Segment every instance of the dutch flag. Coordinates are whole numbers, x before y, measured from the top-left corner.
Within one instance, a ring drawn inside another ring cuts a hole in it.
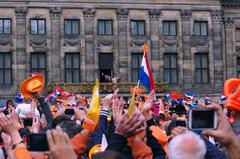
[[[147,50],[147,46],[144,46],[144,54],[143,56],[141,65],[139,75],[140,73],[140,81],[146,88],[149,93],[151,90],[155,90],[153,77],[152,74],[150,66],[148,61]]]

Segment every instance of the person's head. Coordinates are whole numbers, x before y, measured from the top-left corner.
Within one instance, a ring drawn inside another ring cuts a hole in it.
[[[93,155],[92,159],[124,159],[124,157],[120,154],[116,152],[112,151],[107,151],[103,152],[97,153]]]
[[[68,116],[64,115],[61,115],[57,116],[57,117],[53,119],[51,127],[54,129],[55,129],[57,125],[59,125],[65,121],[71,121],[71,118]]]
[[[12,100],[8,100],[6,103],[6,109],[10,108],[14,108],[14,104],[13,104]]]
[[[73,121],[71,120],[69,121],[65,121],[63,122],[59,125],[65,133],[67,133],[70,138],[74,137],[76,135],[82,131],[82,128]]]
[[[200,136],[190,131],[186,131],[185,133],[181,134],[178,135],[171,140],[169,144],[169,159],[204,159],[204,157],[206,153],[206,146],[204,142],[200,137]]]

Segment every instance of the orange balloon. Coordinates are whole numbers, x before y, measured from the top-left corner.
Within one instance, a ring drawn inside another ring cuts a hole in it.
[[[240,111],[240,79],[236,78],[232,78],[230,79],[229,79],[225,82],[224,87],[224,95],[227,97],[226,104],[225,104],[228,109],[233,110]]]

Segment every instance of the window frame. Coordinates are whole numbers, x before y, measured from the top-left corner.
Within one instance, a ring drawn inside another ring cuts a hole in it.
[[[71,82],[69,83],[77,83],[81,82],[81,63],[80,58],[81,60],[80,53],[78,52],[65,52],[64,57],[64,71],[65,75],[63,76],[65,76],[65,80],[63,81],[67,82],[67,72],[66,74],[67,70],[70,70],[71,72],[72,77],[71,78]],[[73,68],[73,59],[74,55],[78,55],[79,64],[78,68]],[[78,70],[79,71],[79,75],[78,79],[79,78],[78,82],[74,82],[73,80],[73,76],[74,70]],[[66,59],[67,61],[66,55],[71,55],[71,68],[66,68]]]
[[[178,84],[178,53],[172,52],[167,52],[165,53],[164,53],[163,57],[164,61],[163,68],[163,76],[165,76],[165,71],[169,71],[169,82],[167,83],[172,84]],[[176,58],[176,68],[172,68],[171,66],[172,62],[171,58],[172,60],[171,56],[174,55]],[[172,71],[176,70],[174,71],[176,71],[176,82],[172,82],[173,80],[172,81],[172,77],[171,74],[172,76]],[[165,67],[165,56],[169,56],[168,61],[170,67]],[[164,82],[166,82],[165,79]]]
[[[64,19],[64,35],[80,35],[80,20],[78,19]],[[71,33],[69,34],[66,33],[66,28],[65,23],[66,21],[70,21],[71,23]],[[78,22],[78,33],[77,34],[73,34],[73,23],[71,22],[76,21]]]
[[[11,35],[12,33],[12,19],[10,18],[0,18],[1,21],[2,19],[3,23],[2,25],[3,29],[3,30],[2,34],[0,31],[0,35]],[[4,27],[4,22],[6,20],[10,20],[10,33],[5,33],[4,30],[5,30]]]
[[[146,20],[137,20],[131,19],[130,22],[130,32],[131,36],[145,36],[146,34]],[[137,26],[137,34],[133,34],[131,27],[132,29],[132,22],[136,22]],[[140,23],[143,22],[144,24],[144,34],[139,34],[139,23]]]
[[[163,24],[162,22],[163,26],[162,24],[163,28],[162,26],[162,32],[163,36],[177,36],[177,20],[163,20]],[[171,35],[170,26],[172,25],[170,25],[173,21],[175,24],[175,35]],[[168,27],[168,32],[169,33],[165,34],[164,29],[164,25],[165,27],[164,23],[167,23]]]
[[[3,55],[3,68],[0,68],[1,71],[2,69],[3,73],[3,83],[0,83],[1,86],[6,85],[12,85],[13,83],[12,70],[13,72],[12,67],[13,62],[12,53],[10,52],[0,52],[0,55]],[[10,70],[11,74],[10,73],[11,79],[10,80],[10,84],[6,84],[5,80],[4,76],[5,78],[5,71],[8,71],[6,70]],[[10,68],[5,68],[5,57],[7,54],[10,55]]]
[[[209,70],[210,72],[209,63],[209,54],[207,53],[195,53],[195,58],[194,56],[195,60],[194,58],[195,62],[195,75],[194,79],[195,77],[195,82],[196,84],[209,84],[210,82],[210,78],[209,74],[210,76]],[[203,56],[207,56],[207,68],[203,68],[202,64],[203,58]],[[207,82],[205,82],[207,83],[203,82],[203,70],[207,70],[207,77],[208,75]],[[201,75],[200,76],[201,80],[200,78],[200,82],[197,82],[196,77],[197,79],[196,74],[197,70],[200,70]],[[197,68],[196,65],[196,60],[197,56],[200,56],[200,66],[201,64],[200,68]]]
[[[237,56],[237,78],[240,78],[240,56]],[[239,77],[238,75],[239,73]]]
[[[32,52],[30,55],[30,70],[32,73],[36,72],[40,73],[40,71],[44,70],[45,74],[44,73],[45,81],[46,83],[48,78],[47,77],[47,53],[45,52]],[[45,57],[44,61],[45,63],[45,67],[44,69],[39,67],[40,60],[39,56],[40,58],[40,55],[44,55]],[[32,68],[32,61],[33,55],[37,55],[37,68]],[[36,71],[32,72],[34,71],[32,70],[38,70]]]
[[[100,75],[101,70],[111,70],[111,78],[112,78],[114,70],[114,56],[113,52],[108,53],[104,52],[99,52],[98,55],[98,68],[99,80],[101,83],[101,73]],[[101,59],[100,58],[101,55],[109,55],[113,57],[111,57],[112,59],[111,69],[110,67],[99,67],[101,66],[100,63]],[[107,81],[107,83],[111,82],[112,81]]]
[[[195,20],[193,26],[193,35],[196,36],[208,36],[208,21]],[[199,23],[200,25],[200,34],[198,35],[195,34],[195,27],[196,23]],[[206,25],[206,35],[202,35],[202,25],[200,24],[205,23]]]
[[[142,52],[132,52],[131,55],[131,82],[134,82],[132,77],[133,71],[133,70],[138,72],[138,76],[137,77],[139,81],[140,77],[140,72],[141,64],[144,53]],[[137,56],[138,58],[137,64],[138,62],[137,68],[133,68],[133,64],[132,66],[133,62],[132,63],[133,60],[133,56]],[[140,57],[141,60],[139,60]],[[135,82],[137,82],[136,80]]]
[[[43,19],[31,18],[30,21],[30,34],[33,35],[46,35],[46,19],[41,18]],[[32,20],[36,20],[37,22],[37,33],[36,34],[32,33]],[[42,20],[44,21],[44,33],[42,34],[39,33],[39,21]]]
[[[111,19],[98,19],[97,24],[97,34],[100,35],[104,35],[108,36],[113,35],[113,20]],[[107,22],[110,21],[111,23],[111,34],[107,34],[106,29],[106,22]],[[99,22],[102,21],[104,22],[104,34],[99,33],[99,25],[100,27]]]

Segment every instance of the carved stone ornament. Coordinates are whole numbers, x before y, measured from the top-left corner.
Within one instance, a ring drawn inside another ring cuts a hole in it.
[[[120,19],[127,19],[128,17],[128,9],[117,9],[116,14],[117,12],[117,18]]]
[[[221,10],[213,10],[212,12],[211,10],[211,15],[213,20],[221,20],[223,15],[223,11]]]
[[[63,46],[64,45],[65,46],[69,45],[70,46],[75,46],[80,45],[80,40],[78,39],[65,39],[64,42]]]
[[[240,53],[240,46],[237,45],[235,48],[236,50],[236,52]]]
[[[133,42],[131,43],[133,47],[134,46],[142,46],[148,41],[145,39],[136,39],[131,41]]]
[[[20,18],[18,17],[22,18],[20,17],[25,17],[27,13],[28,9],[27,7],[16,7],[15,9],[16,17]]]
[[[190,10],[181,10],[181,16],[182,20],[190,20],[192,15],[192,11]]]
[[[13,42],[11,37],[7,36],[0,36],[0,45],[4,45],[2,46],[8,45],[13,46]]]
[[[160,17],[160,13],[161,13],[160,9],[149,9],[148,13],[149,11],[149,18],[152,19],[158,19]]]
[[[50,10],[50,13],[51,17],[54,18],[60,18],[62,10],[60,7],[54,7],[50,8],[49,12]]]
[[[41,47],[36,47],[38,46],[34,47],[33,46],[33,51],[36,52],[48,52],[49,50],[49,48],[45,46],[46,47],[39,46]]]
[[[96,11],[96,9],[92,8],[86,8],[84,9],[83,10],[84,18],[89,19],[90,19],[94,18]]]
[[[112,46],[113,45],[113,41],[111,40],[99,40],[98,43],[98,47],[103,46]]]
[[[37,46],[47,46],[47,40],[45,39],[30,39],[30,46],[34,46],[32,47]]]
[[[177,44],[177,40],[164,40],[163,43],[164,41],[164,45],[169,46],[173,46]]]
[[[226,17],[224,18],[225,26],[228,27],[232,27],[234,23],[234,19],[231,17]]]
[[[191,38],[191,42],[193,46],[205,46],[206,45],[208,41],[206,36],[192,36]]]

